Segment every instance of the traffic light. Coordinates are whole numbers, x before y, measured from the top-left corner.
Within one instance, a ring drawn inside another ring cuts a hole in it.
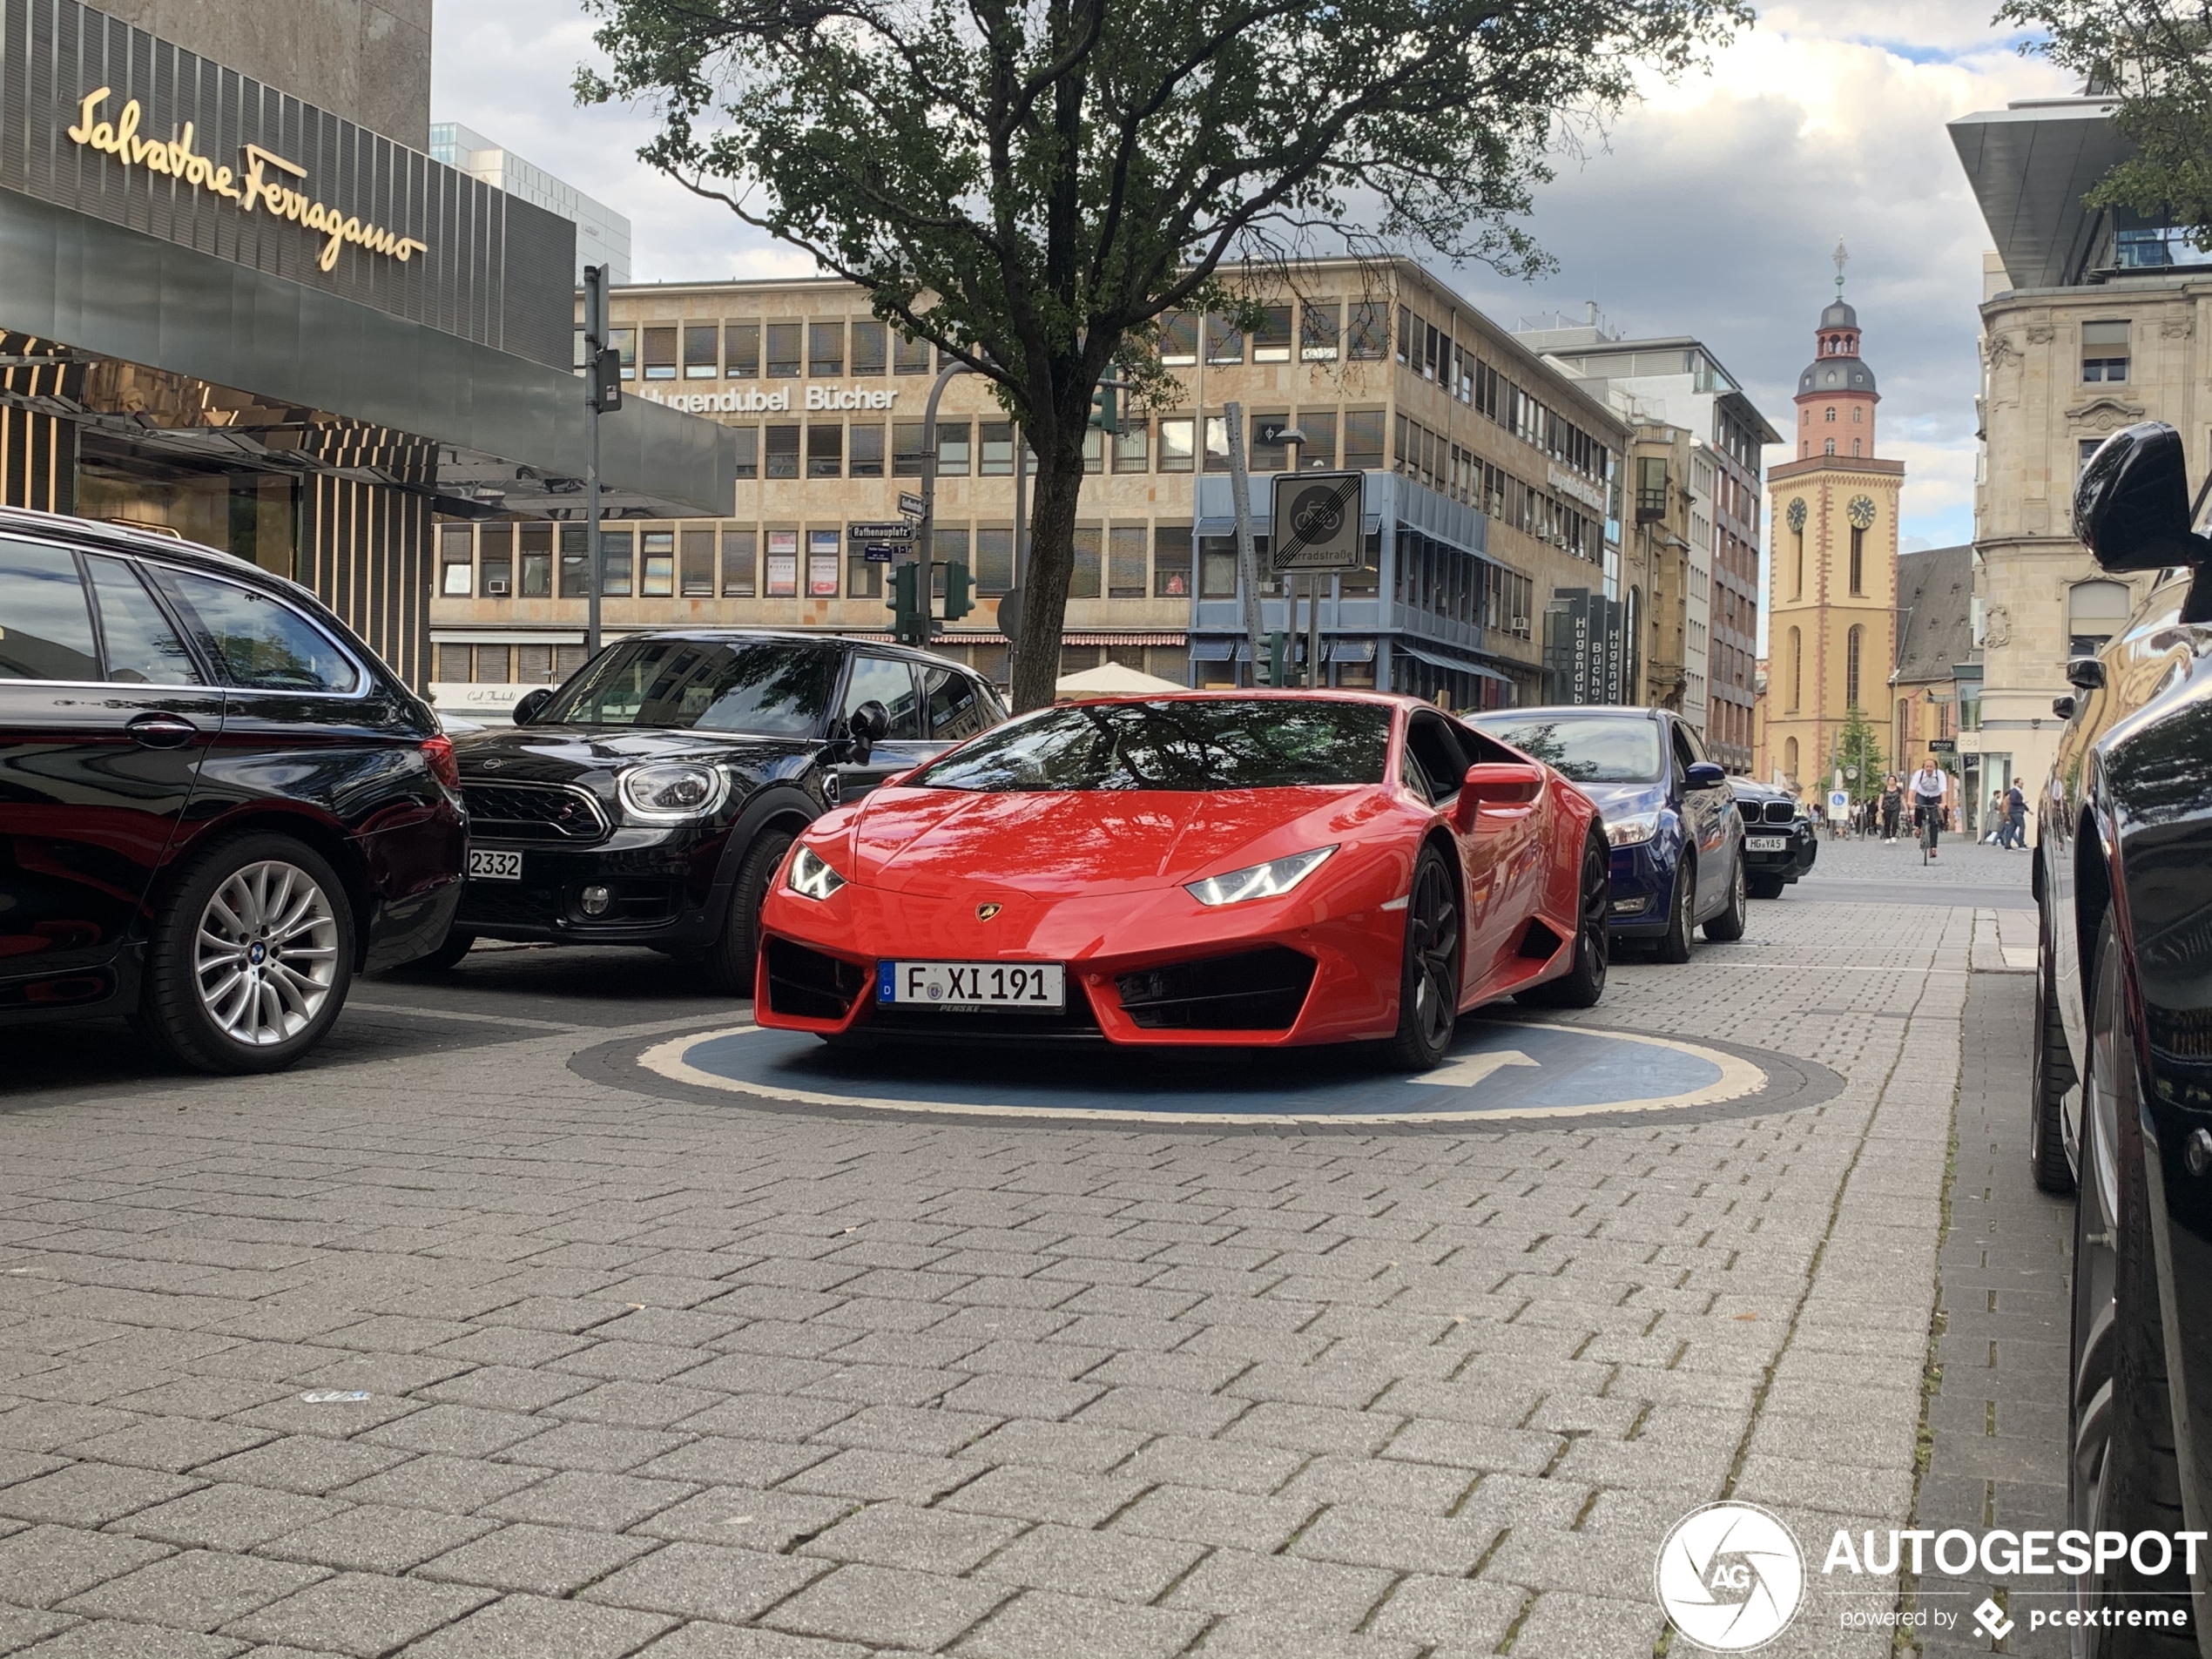
[[[968,567],[963,561],[951,561],[947,563],[943,614],[943,619],[949,622],[961,618],[974,610],[974,587]]]
[[[1101,385],[1095,390],[1092,400],[1092,412],[1088,423],[1109,435],[1118,435],[1118,387],[1109,383]]]
[[[1261,644],[1268,664],[1268,685],[1279,688],[1291,684],[1290,677],[1294,671],[1289,659],[1290,636],[1285,632],[1268,632],[1261,636]]]
[[[920,586],[921,565],[916,562],[897,567],[892,571],[887,604],[894,612],[894,636],[898,640],[913,645],[927,643],[927,624]]]
[[[618,412],[622,406],[619,348],[609,347],[595,354],[590,398],[600,414]]]

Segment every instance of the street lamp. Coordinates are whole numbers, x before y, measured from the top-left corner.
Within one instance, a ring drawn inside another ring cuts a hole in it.
[[[1305,670],[1303,684],[1309,687],[1318,685],[1321,594],[1325,572],[1312,571],[1307,577],[1309,622]],[[1310,440],[1301,428],[1294,425],[1278,431],[1275,442],[1289,451],[1287,470],[1294,476],[1301,469],[1302,446]],[[1286,630],[1295,637],[1297,631],[1296,601],[1289,574],[1285,571]]]

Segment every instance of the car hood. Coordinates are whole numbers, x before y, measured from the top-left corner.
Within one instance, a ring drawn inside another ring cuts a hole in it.
[[[882,890],[940,897],[988,883],[1039,897],[1147,891],[1348,839],[1388,806],[1384,791],[1369,786],[1246,790],[1213,793],[1179,792],[981,792],[939,789],[880,789],[844,816],[841,855],[847,879]]]
[[[629,766],[645,762],[693,759],[719,762],[745,776],[764,778],[799,769],[824,747],[821,740],[676,730],[533,725],[488,730],[455,738],[455,753],[464,782],[523,781],[562,783],[609,779]]]
[[[1659,811],[1666,806],[1667,788],[1663,782],[1637,783],[1578,783],[1577,786],[1597,807],[1602,816],[1609,822],[1636,814]]]

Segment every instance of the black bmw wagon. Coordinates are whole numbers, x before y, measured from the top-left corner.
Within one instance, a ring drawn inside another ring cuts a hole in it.
[[[356,974],[396,966],[437,947],[458,902],[465,831],[452,749],[431,710],[307,590],[227,554],[156,535],[46,514],[0,509],[0,1025],[126,1014],[177,1059],[210,1072],[271,1071],[298,1060],[329,1032]]]
[[[455,964],[479,939],[647,947],[702,964],[711,985],[736,995],[752,993],[760,901],[798,833],[819,815],[1002,720],[1006,711],[989,682],[964,665],[915,650],[831,636],[714,630],[640,633],[608,646],[556,690],[531,692],[516,706],[514,725],[461,737],[455,750],[471,824],[468,878],[455,930],[433,963]]]

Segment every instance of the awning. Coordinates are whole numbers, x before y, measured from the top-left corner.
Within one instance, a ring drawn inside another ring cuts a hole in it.
[[[1371,663],[1376,659],[1377,642],[1372,638],[1361,639],[1336,638],[1325,641],[1324,661],[1352,663]]]
[[[1513,683],[1509,676],[1491,668],[1461,659],[1447,658],[1403,644],[1396,645],[1396,650],[1436,667],[1450,671],[1465,673],[1507,684]]]

